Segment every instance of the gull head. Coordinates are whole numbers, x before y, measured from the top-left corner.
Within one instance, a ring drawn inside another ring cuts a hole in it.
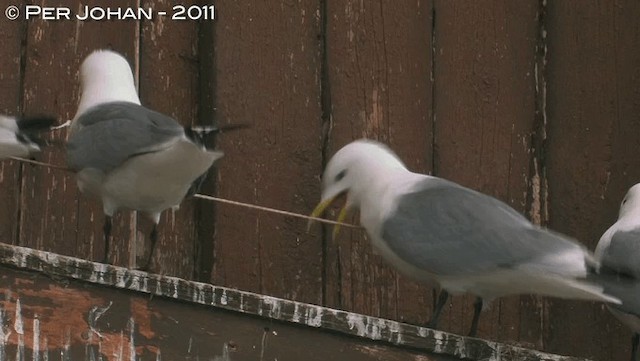
[[[119,101],[123,101],[141,104],[136,90],[133,73],[129,64],[123,56],[116,52],[109,50],[96,50],[86,57],[80,68],[81,93],[82,93],[78,110],[74,119],[93,106],[108,102]]]
[[[636,219],[640,224],[640,182],[631,187],[626,194],[621,203],[619,213],[619,219],[630,217]]]
[[[371,191],[373,186],[386,176],[393,169],[407,170],[405,166],[399,158],[385,145],[371,140],[362,139],[354,141],[340,149],[330,160],[326,166],[322,179],[322,191],[321,200],[310,216],[315,217],[322,215],[327,208],[336,201],[346,195],[346,201],[339,214],[337,221],[342,222],[350,210],[360,208],[363,192]],[[334,230],[334,238],[340,227],[336,226]]]

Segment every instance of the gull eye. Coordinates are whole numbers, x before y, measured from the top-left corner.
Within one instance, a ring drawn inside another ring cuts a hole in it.
[[[343,170],[337,174],[334,180],[336,182],[338,182],[342,180],[346,175],[346,170]]]

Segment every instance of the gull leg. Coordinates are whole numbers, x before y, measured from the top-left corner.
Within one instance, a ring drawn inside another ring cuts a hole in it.
[[[437,323],[438,323],[441,312],[449,297],[448,291],[441,289],[436,305],[433,312],[431,320],[427,323],[427,327],[435,329],[437,328]]]
[[[479,317],[482,310],[483,305],[483,301],[481,297],[477,297],[474,303],[474,313],[470,330],[468,336],[473,337],[475,337],[477,333],[477,329],[478,325]]]
[[[110,244],[112,225],[112,217],[108,215],[106,215],[103,227],[104,245],[104,254],[103,258],[102,263],[109,263],[109,254]]]
[[[147,271],[148,271],[152,260],[156,244],[158,237],[157,225],[158,224],[154,223],[150,236],[151,245],[148,257],[144,265],[141,269]]]
[[[636,361],[637,359],[637,355],[638,347],[640,339],[640,333],[634,333],[632,337],[632,344],[631,361]]]

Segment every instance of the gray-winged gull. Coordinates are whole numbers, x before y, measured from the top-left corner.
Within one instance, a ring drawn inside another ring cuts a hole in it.
[[[50,130],[56,120],[56,117],[42,116],[22,117],[22,118],[0,115],[0,159],[11,157],[29,157],[40,151],[42,143],[38,137],[38,133]]]
[[[605,285],[605,291],[621,299],[622,305],[608,305],[612,314],[633,331],[632,344],[632,353],[631,360],[635,361],[640,337],[640,284],[640,182],[629,189],[620,206],[618,220],[604,233],[599,241],[595,251],[595,256],[600,262],[600,272],[604,275],[616,275],[618,279],[627,280],[628,285],[615,287],[615,282]]]
[[[519,213],[499,200],[443,179],[409,171],[398,157],[384,145],[370,140],[359,140],[346,145],[331,158],[323,173],[321,201],[311,215],[318,216],[340,195],[346,194],[347,201],[337,221],[344,219],[347,209],[360,209],[360,224],[365,228],[375,250],[385,259],[403,273],[417,280],[437,282],[443,288],[430,324],[435,327],[440,312],[449,294],[467,293],[478,295],[470,334],[475,335],[482,305],[497,297],[516,294],[537,294],[566,298],[618,302],[616,298],[604,294],[602,287],[584,279],[597,265],[591,254],[580,244],[562,235],[535,226]]]
[[[112,223],[111,218],[118,209],[136,210],[145,214],[155,223],[150,236],[151,246],[144,270],[150,265],[158,235],[157,228],[161,213],[168,208],[177,208],[190,190],[223,153],[206,149],[200,137],[188,128],[184,128],[176,120],[142,106],[135,87],[133,74],[126,59],[113,51],[99,50],[90,54],[82,63],[80,71],[82,93],[77,112],[72,122],[67,149],[67,159],[69,166],[77,172],[77,182],[81,192],[100,197],[105,215],[104,230],[105,245],[104,260],[108,261],[109,243]]]

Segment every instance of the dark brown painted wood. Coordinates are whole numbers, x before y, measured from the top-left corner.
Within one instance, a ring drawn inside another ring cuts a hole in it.
[[[21,95],[22,77],[21,62],[23,61],[22,52],[24,48],[22,42],[23,35],[26,30],[26,21],[12,21],[2,20],[0,24],[0,32],[3,38],[3,51],[0,57],[0,114],[13,116],[21,114]],[[0,160],[0,206],[0,241],[15,244],[18,240],[18,222],[20,211],[20,188],[21,165],[15,161],[5,160]],[[20,1],[15,5],[20,6]]]
[[[219,124],[249,122],[252,128],[219,136],[218,147],[226,153],[218,166],[218,195],[225,198],[308,214],[319,197],[317,177],[321,169],[320,78],[320,22],[318,1],[305,0],[291,4],[259,2],[222,2],[217,4],[219,16],[215,31],[216,101]],[[214,256],[213,283],[309,302],[320,303],[322,299],[322,244],[318,233],[306,233],[306,223],[301,220],[225,205],[217,205]]]
[[[136,65],[137,23],[133,21],[56,21],[35,20],[28,22],[23,100],[26,113],[40,112],[55,114],[62,120],[71,119],[75,114],[79,97],[79,87],[78,72],[81,61],[94,49],[111,48],[124,54],[132,65]],[[92,259],[103,259],[103,245],[102,226],[104,218],[99,201],[79,194],[74,177],[69,173],[42,167],[25,167],[21,196],[20,244],[40,249],[52,250],[64,254],[75,255]],[[128,265],[128,241],[131,231],[128,213],[119,213],[114,220],[114,236],[111,259],[117,264]],[[40,158],[47,162],[61,165],[65,163],[64,148],[59,146],[48,148]],[[46,1],[38,4],[44,6],[65,6],[75,9],[79,7],[76,1],[50,2]],[[62,143],[66,140],[66,131],[54,133],[53,140]],[[105,5],[97,0],[82,3],[90,6]],[[120,4],[132,6],[137,3],[132,0]]]
[[[601,235],[617,218],[619,203],[629,187],[640,180],[640,158],[638,154],[640,143],[640,51],[637,46],[640,40],[640,26],[637,21],[640,14],[640,4],[636,1],[594,2],[565,1],[561,2],[548,2],[547,17],[548,41],[548,147],[546,153],[546,166],[548,170],[550,227],[575,237],[593,250]],[[545,348],[601,360],[624,360],[629,358],[630,333],[609,315],[601,304],[582,302],[565,302],[553,300],[549,302],[547,323],[544,335]]]
[[[145,359],[170,359],[207,356],[217,360],[298,359],[302,356],[312,360],[340,359],[349,360],[445,360],[474,359],[579,361],[575,358],[553,355],[472,338],[467,338],[383,319],[175,278],[145,273],[30,249],[0,244],[0,324],[0,332],[15,329],[0,340],[0,356],[17,354],[31,360],[35,349],[68,359],[91,359],[99,354],[111,360],[126,360],[141,356]]]
[[[136,69],[140,68],[142,98],[144,103],[189,124],[215,111],[217,123],[253,122],[251,129],[221,135],[218,146],[227,154],[219,163],[218,177],[206,188],[209,194],[308,214],[319,198],[319,178],[323,164],[342,145],[364,136],[388,142],[412,170],[434,173],[500,198],[534,220],[576,237],[591,248],[616,217],[618,205],[627,188],[639,180],[640,97],[639,8],[634,1],[591,3],[492,0],[480,3],[411,1],[399,6],[389,1],[346,2],[307,0],[293,4],[220,2],[213,34],[198,38],[205,24],[156,18],[152,22],[0,21],[3,49],[0,59],[0,111],[11,114],[52,113],[63,121],[74,116],[79,96],[77,73],[80,62],[93,49],[108,47],[122,52]],[[373,254],[363,232],[346,230],[334,241],[317,226],[308,234],[303,221],[227,205],[206,204],[207,209],[195,216],[191,199],[176,213],[165,213],[155,266],[157,271],[190,279],[195,267],[195,277],[219,284],[422,325],[431,314],[431,291],[400,276]],[[99,201],[78,194],[73,176],[60,171],[2,161],[0,165],[0,241],[91,259],[102,259],[102,213]],[[630,333],[599,305],[522,296],[498,300],[482,318],[479,334],[485,338],[602,360],[627,359]],[[141,242],[134,252],[141,256],[148,246],[149,221],[136,222],[129,211],[116,215],[112,259],[119,265],[131,265],[132,238]],[[466,333],[471,318],[470,297],[455,297],[440,324],[447,331]],[[64,152],[59,144],[44,151],[41,160],[64,165]],[[38,4],[77,8],[77,0]],[[160,1],[145,1],[140,5],[163,9],[170,5]],[[65,129],[50,136],[55,141],[65,141]],[[538,17],[544,3],[549,3],[543,20]],[[548,43],[548,54],[538,48]],[[202,76],[209,65],[213,74]]]
[[[153,20],[142,22],[140,53],[140,93],[143,104],[172,117],[184,125],[196,125],[199,109],[198,100],[198,76],[199,72],[198,35],[198,21],[174,21],[168,16],[156,16]],[[191,278],[194,269],[195,234],[194,201],[186,200],[177,211],[167,210],[162,215],[159,227],[159,239],[151,266],[154,272],[186,278]],[[141,265],[145,261],[150,247],[149,235],[153,224],[143,215],[138,214],[138,241],[144,243],[144,247],[137,247],[141,251],[138,258]],[[145,7],[150,7],[156,11],[165,11],[171,15],[173,3],[166,3],[145,1]],[[189,7],[191,3],[185,1],[182,5]]]
[[[435,165],[436,175],[501,199],[523,213],[527,212],[527,200],[531,191],[531,150],[532,134],[535,128],[535,64],[537,29],[537,1],[495,1],[468,3],[436,1],[435,42]],[[540,337],[535,329],[520,329],[520,318],[531,318],[536,306],[526,307],[519,297],[509,297],[494,301],[490,310],[483,312],[479,326],[479,336],[492,339],[518,340],[520,335],[529,342]],[[445,330],[463,334],[468,332],[472,317],[474,296],[453,297],[451,305],[443,315],[442,326]],[[526,323],[531,327],[535,322]]]
[[[359,2],[355,1],[339,2],[328,1],[327,6],[327,35],[328,86],[330,90],[330,131],[327,136],[326,161],[345,144],[362,137],[377,139],[390,145],[412,170],[423,172],[431,169],[431,59],[431,2],[411,1],[400,7],[388,1]],[[363,230],[343,230],[336,239],[331,239],[332,227],[326,227],[327,272],[326,283],[328,305],[366,314],[424,324],[430,315],[431,292],[399,275],[378,256],[374,255]],[[337,217],[337,211],[329,216]],[[351,217],[355,223],[358,217]]]

